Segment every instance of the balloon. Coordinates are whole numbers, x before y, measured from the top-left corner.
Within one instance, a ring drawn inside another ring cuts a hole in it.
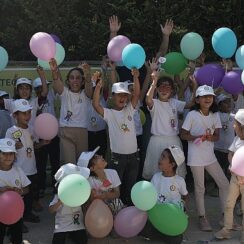
[[[9,225],[16,223],[21,218],[22,218],[24,211],[24,203],[22,198],[17,192],[11,191],[7,191],[1,194],[0,195],[0,222],[4,224]]]
[[[62,45],[58,43],[54,44],[56,45],[56,52],[55,57],[54,57],[57,62],[57,65],[59,65],[64,61],[65,55],[65,51]],[[50,70],[50,67],[49,62],[42,60],[38,58],[38,66],[39,64],[42,68]]]
[[[30,46],[31,51],[36,57],[46,61],[49,61],[50,59],[55,57],[56,49],[55,41],[53,39],[50,35],[44,32],[38,32],[32,36],[29,44]]]
[[[244,90],[244,86],[241,80],[241,71],[231,71],[227,73],[226,73],[222,80],[221,85],[224,89],[227,92],[231,94],[236,95],[240,93]]]
[[[108,44],[107,49],[107,53],[110,59],[113,61],[117,62],[122,60],[122,52],[125,47],[129,44],[131,43],[129,39],[125,36],[121,35],[118,35],[111,39],[109,43]]]
[[[56,118],[56,117],[49,113],[42,113],[36,117],[34,124],[34,130],[37,136],[42,139],[46,140],[50,140],[54,138],[58,133],[58,122]]]
[[[193,60],[194,60],[200,56],[204,48],[204,42],[202,38],[199,34],[194,32],[190,32],[190,33],[185,34],[182,39],[180,45],[182,54],[188,59]]]
[[[5,48],[4,48],[0,46],[0,71],[3,70],[4,70],[8,63],[8,54]]]
[[[238,66],[242,69],[244,69],[244,45],[243,45],[239,47],[236,52],[235,57],[236,62]]]
[[[183,55],[181,53],[177,52],[171,52],[165,55],[166,60],[167,61],[160,66],[165,70],[166,73],[174,75],[181,73],[186,67],[187,65],[187,61]]]
[[[244,160],[244,146],[241,146],[241,147],[237,149],[237,150],[234,154],[232,160],[232,162],[230,170],[236,174],[236,175],[240,176],[244,176],[244,166],[243,168]]]
[[[138,181],[132,188],[131,193],[131,197],[132,201],[134,204],[138,209],[146,211],[152,208],[156,204],[157,200],[157,192],[154,186],[151,182],[147,181]]]
[[[70,207],[76,207],[80,206],[87,201],[89,197],[91,192],[91,188],[89,183],[86,179],[86,178],[78,174],[72,174],[65,176],[61,181],[58,187],[58,195],[60,200],[66,205]]]
[[[53,39],[56,43],[62,44],[60,39],[57,35],[53,34],[50,34]]]
[[[129,44],[123,49],[122,54],[122,60],[124,65],[129,69],[135,68],[140,69],[143,65],[145,62],[146,55],[144,50],[143,47],[138,44]]]
[[[144,112],[140,109],[140,119],[142,126],[144,125],[146,121],[146,117]]]
[[[125,238],[130,238],[135,236],[140,232],[141,232],[145,225],[148,217],[146,212],[140,210],[133,206],[130,206],[119,211],[119,212],[116,216],[114,222],[114,228],[117,234]]]
[[[99,199],[95,199],[91,204],[88,209],[85,216],[85,223],[86,229],[93,237],[97,238],[101,238],[105,237],[109,234],[113,227],[113,216],[110,209],[109,208],[103,201]]]
[[[220,57],[224,58],[228,58],[232,57],[236,50],[237,46],[237,39],[235,34],[231,29],[224,27],[218,29],[213,33],[212,40],[212,45],[214,50]]]
[[[207,64],[203,66],[200,69],[195,72],[195,77],[199,85],[205,85],[211,86],[214,88],[218,87],[220,84],[225,73],[224,69],[220,65],[216,64]]]
[[[162,233],[170,236],[174,236],[182,234],[186,229],[188,225],[188,218],[186,214],[177,206],[174,204],[169,203],[165,204],[161,204],[157,203],[152,209],[148,211],[148,215],[149,219],[152,224],[158,231]]]

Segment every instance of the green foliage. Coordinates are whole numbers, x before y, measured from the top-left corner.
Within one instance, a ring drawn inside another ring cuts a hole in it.
[[[59,36],[66,51],[66,60],[98,60],[106,53],[106,49],[109,39],[109,26],[108,17],[114,14],[118,16],[122,24],[119,34],[127,35],[132,42],[138,43],[144,47],[148,57],[154,56],[161,42],[162,35],[159,24],[163,24],[167,18],[173,18],[175,25],[174,30],[170,38],[170,42],[169,51],[179,51],[179,44],[182,37],[185,33],[193,31],[198,33],[203,37],[205,44],[205,51],[210,60],[217,59],[217,56],[213,53],[211,45],[211,38],[213,33],[217,28],[225,26],[231,28],[236,34],[240,45],[243,44],[244,38],[242,19],[244,12],[244,3],[240,0],[224,0],[220,1],[188,0],[177,1],[163,0],[76,0],[69,1],[65,0],[55,0],[51,1],[47,0],[0,0],[0,45],[4,47],[8,52],[11,60],[36,60],[29,50],[29,41],[32,35],[37,32],[42,31],[55,34]]]

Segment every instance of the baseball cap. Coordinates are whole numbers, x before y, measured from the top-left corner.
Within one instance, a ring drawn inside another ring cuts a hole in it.
[[[100,146],[96,147],[93,151],[83,152],[82,152],[78,160],[77,165],[81,167],[87,167],[90,160],[96,153],[99,150]]]
[[[4,139],[0,139],[0,151],[5,152],[15,152],[16,154],[15,142],[14,140],[7,138],[2,138]]]
[[[112,86],[112,93],[125,93],[130,94],[130,91],[128,89],[128,83],[126,82],[127,83],[123,82],[116,82],[118,83],[114,83]]]
[[[217,105],[221,102],[227,99],[231,99],[231,97],[227,95],[223,94],[221,94],[216,97],[216,101]]]
[[[167,148],[170,150],[170,151],[177,165],[178,166],[179,166],[185,161],[185,157],[183,152],[181,148],[175,145],[173,145]]]
[[[40,78],[39,77],[37,78],[33,81],[33,87],[36,88],[42,86],[42,83]],[[50,82],[46,80],[46,84],[49,84]]]
[[[18,112],[16,111],[25,112],[29,110],[32,110],[32,106],[30,106],[29,102],[27,100],[23,99],[18,99],[14,101],[13,104],[13,113]]]
[[[213,88],[211,86],[203,85],[201,86],[199,86],[196,91],[196,97],[200,96],[211,95],[215,96]]]
[[[88,178],[90,174],[90,170],[89,169],[85,167],[81,167],[77,165],[70,163],[68,163],[60,167],[54,176],[54,177],[58,184],[65,176],[72,174],[77,174],[81,175],[87,179]]]
[[[27,84],[31,86],[32,86],[32,81],[26,78],[21,78],[17,79],[16,83],[16,87],[21,84]]]
[[[2,90],[0,90],[0,97],[7,95],[10,95],[8,93]]]
[[[239,109],[235,115],[235,119],[242,125],[244,125],[244,109]]]

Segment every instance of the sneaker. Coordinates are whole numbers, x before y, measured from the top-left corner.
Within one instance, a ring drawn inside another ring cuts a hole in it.
[[[206,218],[207,217],[200,217],[199,220],[200,230],[203,231],[212,231],[212,227],[211,226]]]
[[[215,238],[222,240],[223,239],[230,239],[231,237],[231,235],[230,230],[226,229],[227,228],[222,228],[221,230],[214,234]]]
[[[40,222],[40,220],[39,216],[36,215],[32,213],[31,213],[27,215],[23,215],[25,216],[23,218],[25,222],[38,223]]]
[[[235,219],[234,218],[232,229],[230,230],[237,231],[241,230],[241,225],[237,223]],[[222,218],[219,222],[220,227],[222,227],[223,229],[224,225],[224,218]]]
[[[28,233],[29,232],[28,228],[24,223],[22,226],[22,233]]]
[[[41,203],[38,201],[34,201],[33,204],[32,209],[33,207],[33,211],[38,212],[39,212],[43,211],[43,207]]]

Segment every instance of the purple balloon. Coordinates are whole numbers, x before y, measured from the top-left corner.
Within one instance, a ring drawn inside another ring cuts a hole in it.
[[[131,206],[121,210],[116,216],[114,222],[114,228],[117,234],[125,238],[130,238],[135,236],[140,232],[141,232],[145,225],[148,217],[147,212],[143,211],[140,210],[133,206]]]
[[[206,85],[211,86],[214,88],[218,87],[220,84],[225,73],[224,69],[220,65],[216,64],[208,64],[206,65],[205,65],[200,68],[195,73],[195,77],[199,85]]]
[[[236,95],[240,93],[244,90],[244,86],[241,79],[241,75],[242,71],[238,70],[239,71],[231,71],[225,74],[225,76],[223,78],[221,85],[224,89],[227,92],[231,94]]]
[[[50,34],[51,36],[54,40],[56,42],[62,45],[60,38],[58,36],[54,34]]]

